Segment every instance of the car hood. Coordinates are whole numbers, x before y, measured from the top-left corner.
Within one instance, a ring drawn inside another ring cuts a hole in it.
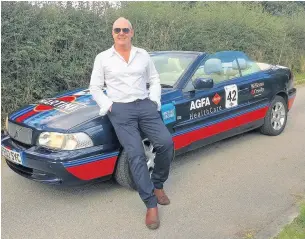
[[[40,100],[37,103],[29,105],[11,114],[9,118],[11,121],[23,124],[41,130],[51,129],[67,130],[77,125],[94,117],[98,116],[99,109],[96,103],[92,98],[88,89],[76,89],[78,90],[69,91],[51,98],[48,98]]]
[[[40,130],[47,130],[66,131],[74,127],[99,116],[99,107],[93,99],[88,89],[76,89],[78,90],[69,91],[51,98],[43,99],[34,104],[29,105],[13,113],[9,117],[10,121],[19,123]],[[174,91],[171,89],[162,89],[162,97],[169,98],[169,93]]]

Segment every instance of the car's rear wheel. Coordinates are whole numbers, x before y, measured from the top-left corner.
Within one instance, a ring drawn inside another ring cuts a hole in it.
[[[263,134],[272,136],[276,136],[282,133],[286,125],[287,119],[287,113],[288,111],[287,104],[283,97],[277,95],[272,101],[264,120],[264,125],[260,127],[260,132]]]
[[[123,149],[119,157],[116,170],[114,176],[116,181],[122,186],[127,188],[134,189],[136,190],[136,186],[133,180],[130,170],[129,171],[128,159],[126,151]],[[152,143],[145,139],[143,142],[144,151],[146,156],[146,163],[150,174],[152,173],[154,166],[154,161],[156,154],[153,147]]]

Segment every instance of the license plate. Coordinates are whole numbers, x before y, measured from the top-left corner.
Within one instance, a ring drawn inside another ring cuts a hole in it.
[[[22,157],[21,153],[8,149],[5,147],[1,145],[1,153],[3,157],[13,162],[18,164],[22,164]]]

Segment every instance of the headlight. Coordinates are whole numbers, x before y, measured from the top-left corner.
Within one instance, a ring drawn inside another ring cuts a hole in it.
[[[38,139],[38,145],[44,146],[52,149],[65,150],[74,150],[83,148],[92,147],[93,143],[89,136],[87,134],[83,133],[65,134],[53,132],[45,132],[41,133]]]

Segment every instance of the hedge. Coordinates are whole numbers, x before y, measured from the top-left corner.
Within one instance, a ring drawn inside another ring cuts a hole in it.
[[[266,7],[266,3],[250,2],[125,2],[113,4],[106,2],[80,2],[76,5],[69,2],[2,2],[1,7],[2,14],[1,18],[2,36],[1,40],[2,52],[1,62],[2,92],[1,119],[3,124],[6,115],[24,105],[45,97],[50,97],[61,91],[75,88],[88,86],[92,69],[94,58],[98,53],[111,47],[112,43],[111,29],[113,21],[120,16],[124,16],[130,20],[135,30],[133,44],[151,51],[158,50],[190,50],[212,52],[223,50],[243,50],[256,60],[289,66],[295,71],[300,73],[305,72],[305,13],[303,5],[293,3],[287,9],[282,5],[275,11],[273,5]]]

